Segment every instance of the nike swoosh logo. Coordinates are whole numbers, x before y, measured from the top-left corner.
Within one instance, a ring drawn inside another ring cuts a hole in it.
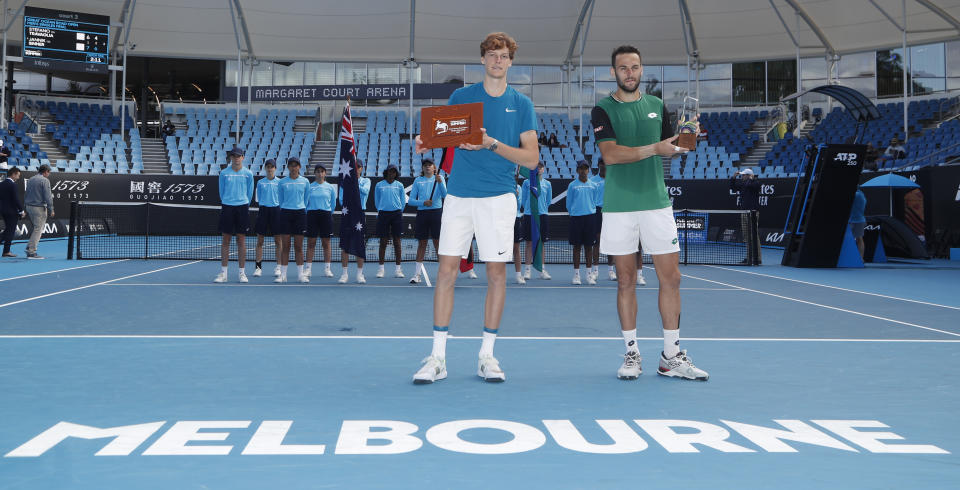
[[[516,112],[516,109],[512,110],[508,108],[504,110],[509,113],[514,112]]]
[[[505,251],[500,251],[499,250],[498,255],[502,255],[506,253]]]

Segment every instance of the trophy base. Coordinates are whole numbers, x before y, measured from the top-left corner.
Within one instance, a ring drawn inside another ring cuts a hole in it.
[[[677,146],[685,148],[691,151],[696,150],[697,144],[697,135],[693,133],[680,133],[677,142]]]

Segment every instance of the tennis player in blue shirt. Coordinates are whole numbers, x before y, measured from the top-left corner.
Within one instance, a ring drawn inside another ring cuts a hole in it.
[[[376,230],[379,240],[379,267],[376,277],[381,278],[385,275],[384,264],[387,242],[392,238],[394,246],[396,267],[394,277],[400,278],[404,277],[401,264],[402,254],[401,244],[402,230],[402,211],[406,204],[406,194],[402,183],[396,180],[399,176],[398,168],[392,164],[384,171],[384,180],[378,182],[375,188],[375,205],[378,211]]]
[[[305,265],[305,275],[308,281],[312,274],[312,265],[318,236],[322,245],[324,257],[324,277],[333,277],[331,266],[331,250],[330,239],[333,234],[333,221],[332,214],[335,208],[337,200],[337,192],[333,185],[325,181],[327,171],[323,165],[317,164],[314,169],[315,180],[309,187],[306,207],[307,211],[307,245]]]
[[[227,152],[231,165],[220,172],[219,177],[219,192],[221,203],[219,229],[222,235],[221,252],[221,270],[214,280],[217,284],[227,282],[227,275],[231,238],[236,236],[239,271],[238,280],[242,283],[249,282],[244,271],[246,258],[245,235],[249,228],[249,207],[254,191],[254,180],[252,172],[243,166],[244,150],[236,146]]]
[[[300,174],[301,164],[297,157],[290,157],[287,162],[288,175],[279,182],[280,221],[278,226],[282,248],[279,253],[279,258],[281,269],[281,275],[276,278],[274,282],[281,283],[287,282],[287,269],[291,247],[291,236],[295,253],[295,261],[298,267],[298,281],[304,283],[310,281],[304,274],[303,259],[303,236],[306,230],[306,200],[310,181]]]
[[[518,45],[507,33],[497,32],[488,35],[480,45],[481,59],[485,72],[483,82],[457,89],[449,100],[449,105],[482,102],[484,126],[480,145],[462,144],[455,151],[453,169],[444,206],[439,244],[439,270],[434,293],[433,327],[434,335],[433,349],[414,376],[413,383],[429,383],[446,378],[445,345],[454,303],[454,288],[461,258],[466,256],[475,234],[480,258],[486,264],[487,290],[483,317],[484,325],[477,374],[487,382],[502,382],[506,377],[492,351],[503,312],[506,294],[506,262],[512,261],[512,231],[516,210],[514,175],[518,164],[530,169],[536,168],[539,152],[538,148],[536,115],[531,100],[507,85],[507,71],[511,66]],[[420,154],[427,151],[418,135],[415,150]]]
[[[567,188],[566,205],[569,216],[569,242],[573,249],[573,262],[574,272],[571,284],[578,285],[582,284],[580,273],[581,252],[583,249],[586,260],[587,272],[587,283],[592,285],[597,283],[590,270],[592,265],[592,247],[595,243],[596,239],[594,228],[595,222],[597,186],[588,180],[589,166],[588,162],[581,160],[577,166],[578,179],[571,181]]]
[[[358,182],[360,193],[362,209],[366,209],[369,194],[371,186],[371,181],[368,177],[363,177],[364,173],[363,161],[359,157],[356,161],[359,176]],[[342,273],[337,283],[344,284],[348,282],[348,267],[350,254],[342,251],[341,255]],[[363,271],[365,257],[355,256],[357,267],[357,275],[356,282],[360,284],[366,283],[365,277]],[[342,209],[343,191],[338,185],[339,191],[339,197]]]
[[[415,225],[415,236],[418,241],[418,246],[416,258],[415,274],[409,283],[416,284],[420,282],[427,245],[429,239],[433,240],[435,251],[439,249],[439,239],[441,228],[442,208],[443,200],[446,196],[447,190],[444,180],[436,171],[436,167],[432,159],[424,158],[422,162],[421,175],[414,180],[407,205],[418,207]]]
[[[521,198],[525,214],[522,218],[521,229],[523,233],[523,238],[526,242],[526,267],[523,278],[529,280],[531,277],[531,273],[533,257],[532,228],[532,209],[530,205],[530,182],[528,178],[522,185]],[[548,238],[548,209],[553,197],[552,190],[552,184],[544,178],[545,165],[539,161],[539,185],[539,195],[537,200],[539,217],[539,231],[542,242],[546,242]],[[546,280],[552,279],[544,264],[540,273],[540,278]]]
[[[275,250],[274,255],[278,254],[281,248],[277,226],[279,222],[279,199],[278,195],[280,179],[276,177],[276,164],[274,159],[268,159],[265,163],[266,178],[260,179],[256,185],[256,199],[259,207],[255,229],[257,235],[256,252],[256,265],[253,277],[260,277],[262,273],[263,247],[266,234],[274,237]],[[279,260],[274,268],[274,276],[280,276]]]

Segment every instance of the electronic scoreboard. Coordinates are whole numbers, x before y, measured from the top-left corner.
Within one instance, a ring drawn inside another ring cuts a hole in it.
[[[110,28],[110,17],[106,16],[40,8],[26,6],[24,10],[23,35],[23,63],[25,67],[51,71],[55,70],[76,71],[91,73],[107,73],[108,63]]]

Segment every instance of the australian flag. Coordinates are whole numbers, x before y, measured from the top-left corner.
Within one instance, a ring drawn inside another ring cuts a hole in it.
[[[349,103],[344,107],[340,137],[339,183],[343,192],[342,203],[342,215],[340,229],[340,247],[343,252],[359,257],[365,257],[366,248],[365,237],[365,212],[361,205],[356,154],[356,149],[352,127],[352,120]]]

